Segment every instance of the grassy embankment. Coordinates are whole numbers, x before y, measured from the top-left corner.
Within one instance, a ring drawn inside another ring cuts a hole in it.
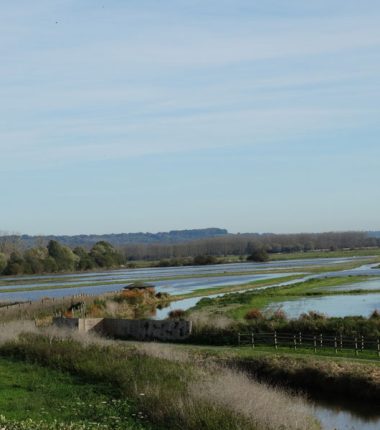
[[[306,349],[293,350],[284,348],[277,350],[261,347],[252,349],[251,347],[228,347],[190,346],[177,345],[174,347],[202,356],[206,359],[212,359],[224,362],[249,374],[276,385],[284,385],[294,389],[300,389],[310,395],[316,395],[320,397],[338,396],[341,401],[348,400],[358,401],[363,405],[377,405],[380,401],[380,361],[373,356],[359,355],[360,358],[345,357],[341,355],[337,357],[331,349],[319,350],[317,355]]]
[[[183,429],[236,430],[315,429],[319,427],[310,415],[311,413],[301,399],[251,380],[238,370],[230,370],[211,360],[205,361],[199,354],[174,353],[164,345],[141,345],[137,348],[117,345],[111,342],[103,344],[87,342],[87,346],[72,339],[38,334],[27,334],[7,342],[0,347],[0,356],[30,362],[71,375],[64,382],[70,384],[73,377],[80,379],[84,386],[88,385],[91,393],[92,386],[113,387],[108,393],[121,404],[127,402],[125,422],[121,416],[119,427],[111,422],[117,419],[107,416],[110,429],[127,429],[137,421],[132,412],[144,418],[143,423],[148,422],[155,429]],[[49,408],[47,419],[70,420],[77,421],[76,411],[70,415],[61,407],[55,411]],[[104,401],[108,403],[109,397],[100,390],[99,398],[93,400],[96,405]],[[31,386],[31,392],[37,395],[38,386]],[[18,419],[23,418],[16,410],[14,417]],[[65,390],[59,381],[57,390]],[[106,407],[101,408],[100,419]],[[9,402],[4,409],[10,411]],[[80,410],[80,418],[86,412]],[[120,417],[118,409],[114,416]],[[53,398],[57,394],[50,392]],[[13,415],[8,413],[9,418]]]
[[[0,349],[0,353],[12,367],[11,371],[15,380],[20,375],[18,366],[30,366],[16,362],[9,362],[9,358],[35,363],[29,370],[39,376],[37,385],[26,378],[21,401],[16,409],[12,409],[12,399],[18,398],[14,391],[14,384],[5,385],[9,390],[9,395],[1,404],[8,418],[21,419],[27,414],[21,410],[23,405],[30,403],[31,417],[37,416],[38,407],[50,398],[52,404],[45,408],[46,412],[45,420],[94,422],[90,417],[94,410],[100,423],[109,421],[110,429],[142,428],[167,429],[250,429],[254,430],[283,429],[308,429],[317,428],[304,409],[302,401],[249,379],[245,375],[253,376],[262,381],[301,390],[310,395],[314,394],[339,396],[342,401],[350,399],[363,403],[376,405],[380,400],[380,367],[378,363],[328,357],[311,357],[301,353],[297,355],[282,351],[272,354],[262,350],[246,348],[206,347],[175,345],[129,343],[122,347],[109,343],[105,346],[90,343],[84,346],[70,339],[65,340],[37,335],[29,335],[3,345]],[[77,400],[76,396],[87,389],[91,390],[88,400]],[[44,374],[57,379],[56,386],[44,380]],[[110,424],[119,422],[125,425],[126,421],[135,427],[118,427]],[[78,382],[83,386],[80,390],[70,386]],[[42,385],[45,391],[44,396],[37,398]],[[67,390],[72,390],[72,398],[66,399]],[[115,405],[126,405],[112,409],[112,400],[116,400]]]
[[[0,427],[4,428],[5,423],[13,422],[13,427],[19,425],[29,429],[41,429],[46,425],[54,427],[58,422],[68,426],[72,423],[96,429],[121,429],[142,430],[151,428],[145,421],[142,415],[138,414],[137,405],[132,401],[120,398],[119,393],[108,383],[97,383],[88,381],[78,376],[26,362],[9,358],[0,358],[0,379],[1,383],[0,408],[1,414],[5,419],[0,419]]]

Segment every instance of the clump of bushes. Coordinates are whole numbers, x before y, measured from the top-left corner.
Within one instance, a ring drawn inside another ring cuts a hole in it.
[[[256,248],[258,249],[254,249],[252,253],[247,257],[247,261],[258,262],[265,262],[269,260],[269,256],[268,253],[265,248]]]
[[[262,313],[259,309],[255,308],[250,310],[246,313],[244,318],[247,320],[255,320],[263,318],[263,314]]]
[[[170,319],[183,319],[186,315],[186,311],[185,311],[181,309],[178,309],[170,311],[168,315]]]

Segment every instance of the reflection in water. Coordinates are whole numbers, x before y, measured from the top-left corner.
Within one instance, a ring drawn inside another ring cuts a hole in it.
[[[290,318],[298,318],[302,313],[306,313],[309,311],[314,311],[334,317],[355,316],[362,316],[367,317],[376,309],[380,310],[380,293],[370,293],[372,294],[358,295],[345,295],[314,297],[309,297],[295,300],[291,300],[278,303],[272,304],[267,307],[268,310],[273,310],[281,308]]]
[[[349,410],[337,407],[328,407],[317,404],[314,408],[314,412],[316,416],[321,423],[324,430],[380,430],[380,417],[378,413],[376,416],[370,415],[360,415],[354,412],[349,411]]]
[[[157,292],[162,292],[169,293],[174,295],[179,294],[186,294],[200,289],[211,288],[218,286],[225,286],[248,283],[255,281],[280,278],[288,275],[288,273],[276,273],[274,274],[260,274],[232,276],[220,276],[190,279],[177,279],[162,281],[158,281],[154,282],[155,287]],[[81,287],[65,288],[58,288],[42,290],[28,291],[29,290],[7,293],[5,292],[0,294],[2,300],[26,301],[33,300],[38,300],[44,297],[54,297],[54,298],[74,295],[77,294],[90,294],[94,295],[109,292],[115,292],[121,289],[126,283],[115,285],[98,285]],[[25,285],[15,286],[11,288],[25,288]]]

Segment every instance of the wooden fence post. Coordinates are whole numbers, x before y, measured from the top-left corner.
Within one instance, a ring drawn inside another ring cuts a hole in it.
[[[302,345],[302,334],[300,330],[299,335],[299,344]]]
[[[296,335],[293,336],[293,340],[294,350],[298,349],[297,348],[297,346]]]
[[[335,352],[337,355],[338,350],[337,352],[337,338],[335,335],[334,340],[334,344]]]
[[[380,341],[378,337],[377,339],[377,352],[379,359],[380,357]]]
[[[317,342],[315,334],[313,338],[314,347],[314,351],[316,354],[317,350]]]
[[[255,348],[255,343],[254,334],[255,333],[251,332],[251,338],[252,348]]]
[[[340,349],[341,353],[343,349],[343,336],[344,335],[340,334]]]
[[[238,346],[240,346],[241,340],[240,335],[240,331],[238,334]]]
[[[354,340],[355,344],[355,354],[357,357],[358,353],[358,345],[357,338],[356,336]]]
[[[323,336],[321,332],[320,337],[320,348],[324,347],[323,346]]]
[[[365,351],[364,350],[364,336],[361,336],[361,352]]]

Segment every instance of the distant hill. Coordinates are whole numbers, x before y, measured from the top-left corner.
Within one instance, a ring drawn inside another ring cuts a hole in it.
[[[380,231],[371,231],[367,232],[368,236],[378,238],[380,238]]]
[[[71,236],[67,235],[31,236],[30,235],[12,236],[7,236],[8,239],[18,239],[24,247],[29,248],[41,243],[45,244],[50,240],[56,240],[63,244],[67,245],[71,247],[80,246],[88,247],[99,241],[106,241],[115,246],[120,246],[128,244],[166,244],[183,242],[201,239],[210,238],[226,235],[229,233],[226,229],[214,228],[206,228],[204,229],[176,230],[167,232],[151,233],[126,233],[95,235],[75,235]]]

